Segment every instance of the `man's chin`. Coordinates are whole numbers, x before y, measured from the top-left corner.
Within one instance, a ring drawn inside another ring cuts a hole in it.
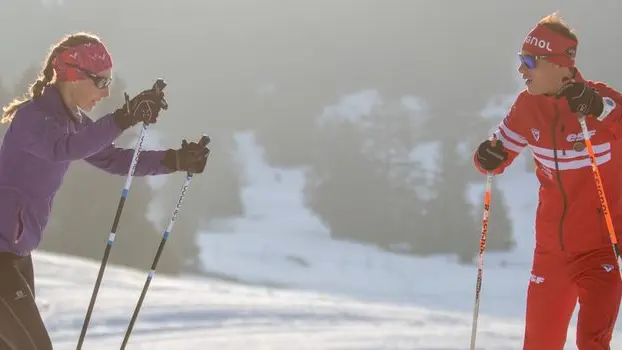
[[[543,94],[543,92],[535,87],[531,85],[527,85],[527,92],[531,95],[539,95]]]

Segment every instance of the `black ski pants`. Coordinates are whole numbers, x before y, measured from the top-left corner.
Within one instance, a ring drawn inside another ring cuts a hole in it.
[[[52,350],[51,341],[35,302],[34,274],[31,256],[19,257],[10,253],[0,252],[0,350]]]

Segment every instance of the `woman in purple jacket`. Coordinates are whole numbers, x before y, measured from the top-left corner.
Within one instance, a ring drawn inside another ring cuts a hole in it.
[[[40,76],[30,89],[30,99],[16,100],[4,109],[3,122],[10,122],[0,149],[0,349],[39,350],[52,349],[51,342],[34,300],[34,282],[30,252],[38,246],[47,223],[54,197],[71,162],[81,159],[112,174],[127,175],[134,150],[115,147],[112,142],[128,128],[142,122],[151,124],[156,123],[160,110],[167,107],[163,92],[154,88],[143,91],[113,112],[93,122],[84,112],[90,111],[98,101],[108,96],[111,79],[112,59],[99,38],[88,33],[77,33],[65,37],[52,48],[45,62]],[[207,147],[208,139],[204,137],[199,143],[188,143],[184,140],[179,150],[142,151],[135,172],[137,176],[165,174],[180,171],[195,173],[203,172],[209,151]]]

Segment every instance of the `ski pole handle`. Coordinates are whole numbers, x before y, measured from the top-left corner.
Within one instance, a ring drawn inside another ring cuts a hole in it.
[[[160,93],[167,85],[167,84],[162,78],[158,78],[154,84],[153,88],[156,93]]]
[[[167,85],[165,81],[163,79],[159,78],[158,78],[154,84],[153,86],[153,90],[158,94],[160,94],[164,89]],[[168,104],[164,96],[161,100],[161,106],[160,106],[163,110],[167,110],[168,108]]]

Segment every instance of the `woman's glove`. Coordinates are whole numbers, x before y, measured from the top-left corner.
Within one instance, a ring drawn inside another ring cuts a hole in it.
[[[162,162],[162,164],[166,167],[174,171],[183,171],[195,174],[203,173],[210,150],[207,146],[210,141],[210,137],[203,135],[199,142],[193,142],[189,143],[184,139],[182,142],[182,147],[176,150],[168,149]]]
[[[160,110],[166,110],[168,105],[164,97],[163,89],[166,85],[162,79],[158,79],[151,89],[143,91],[127,102],[113,113],[115,121],[120,129],[124,130],[135,125],[140,122],[151,124],[156,123]]]

